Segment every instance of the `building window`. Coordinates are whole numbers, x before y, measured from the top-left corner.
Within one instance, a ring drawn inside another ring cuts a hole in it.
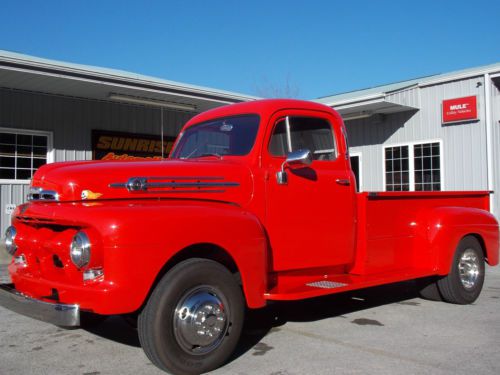
[[[431,143],[414,145],[414,163],[415,173],[414,171],[415,187],[415,191],[437,191],[441,190],[440,147],[440,143],[434,142],[436,143]]]
[[[0,180],[29,180],[37,169],[48,162],[50,135],[37,133],[25,132],[20,132],[0,129]]]
[[[429,142],[386,147],[384,152],[385,156],[385,187],[386,191],[438,191],[442,189],[441,170],[441,146],[440,142]]]
[[[395,147],[389,147],[385,149],[386,177],[386,191],[410,191],[409,170],[409,146],[397,146]]]

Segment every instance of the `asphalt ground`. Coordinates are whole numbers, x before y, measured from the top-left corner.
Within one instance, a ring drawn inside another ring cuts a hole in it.
[[[247,318],[243,336],[237,351],[229,363],[212,374],[262,374],[271,375],[316,374],[500,374],[500,268],[488,268],[485,286],[479,299],[472,305],[462,306],[423,300],[417,297],[412,283],[403,283],[298,302],[278,304],[250,314]],[[140,347],[137,332],[119,317],[111,317],[97,327],[67,330],[21,316],[0,307],[0,375],[21,374],[63,374],[100,375],[109,374],[163,374],[148,361]],[[0,266],[0,277],[5,278],[6,266]]]

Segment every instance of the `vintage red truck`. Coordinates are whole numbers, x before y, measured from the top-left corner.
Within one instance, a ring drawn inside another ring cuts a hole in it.
[[[6,234],[7,250],[14,256],[9,268],[12,284],[0,287],[0,305],[20,313],[61,326],[78,326],[83,314],[137,314],[139,340],[149,359],[161,369],[175,373],[197,374],[221,366],[233,352],[240,337],[246,309],[260,309],[271,301],[297,300],[418,278],[423,296],[460,304],[472,303],[480,293],[485,275],[485,262],[497,266],[499,259],[499,230],[497,221],[489,212],[489,192],[402,192],[356,193],[355,178],[351,170],[344,124],[339,114],[327,106],[297,100],[262,100],[226,106],[199,114],[185,125],[168,160],[159,161],[51,163],[39,169],[33,178],[28,203],[18,206]]]

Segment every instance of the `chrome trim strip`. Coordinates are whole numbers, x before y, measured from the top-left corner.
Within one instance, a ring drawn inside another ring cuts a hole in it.
[[[223,180],[223,177],[167,177],[132,177],[125,183],[113,183],[109,184],[109,187],[114,188],[125,188],[130,192],[168,193],[211,192],[224,192],[224,190],[210,190],[210,188],[237,187],[240,184],[236,182],[232,182],[216,181],[219,180]],[[151,188],[155,189],[162,188],[169,188],[173,190],[160,190],[150,191]],[[148,182],[151,180],[165,180],[169,182]],[[178,182],[174,180],[180,180],[184,181],[189,180],[197,180],[193,182]],[[191,188],[193,190],[175,190],[179,188],[187,189]],[[203,188],[209,188],[207,189],[200,190]]]
[[[18,292],[14,289],[12,284],[0,284],[0,306],[25,316],[53,324],[58,326],[69,327],[80,326],[80,310],[79,305],[73,304],[69,304],[51,303],[30,298]]]
[[[30,201],[57,201],[59,200],[59,196],[57,192],[52,190],[44,190],[43,188],[37,187],[30,187],[30,192],[27,196],[27,200]]]

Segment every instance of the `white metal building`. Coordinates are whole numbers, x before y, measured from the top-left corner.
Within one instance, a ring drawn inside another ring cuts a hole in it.
[[[315,100],[338,110],[344,118],[349,136],[352,163],[359,181],[359,189],[363,191],[478,190],[496,191],[491,196],[491,211],[500,218],[500,63],[466,70],[411,80],[322,98]]]

